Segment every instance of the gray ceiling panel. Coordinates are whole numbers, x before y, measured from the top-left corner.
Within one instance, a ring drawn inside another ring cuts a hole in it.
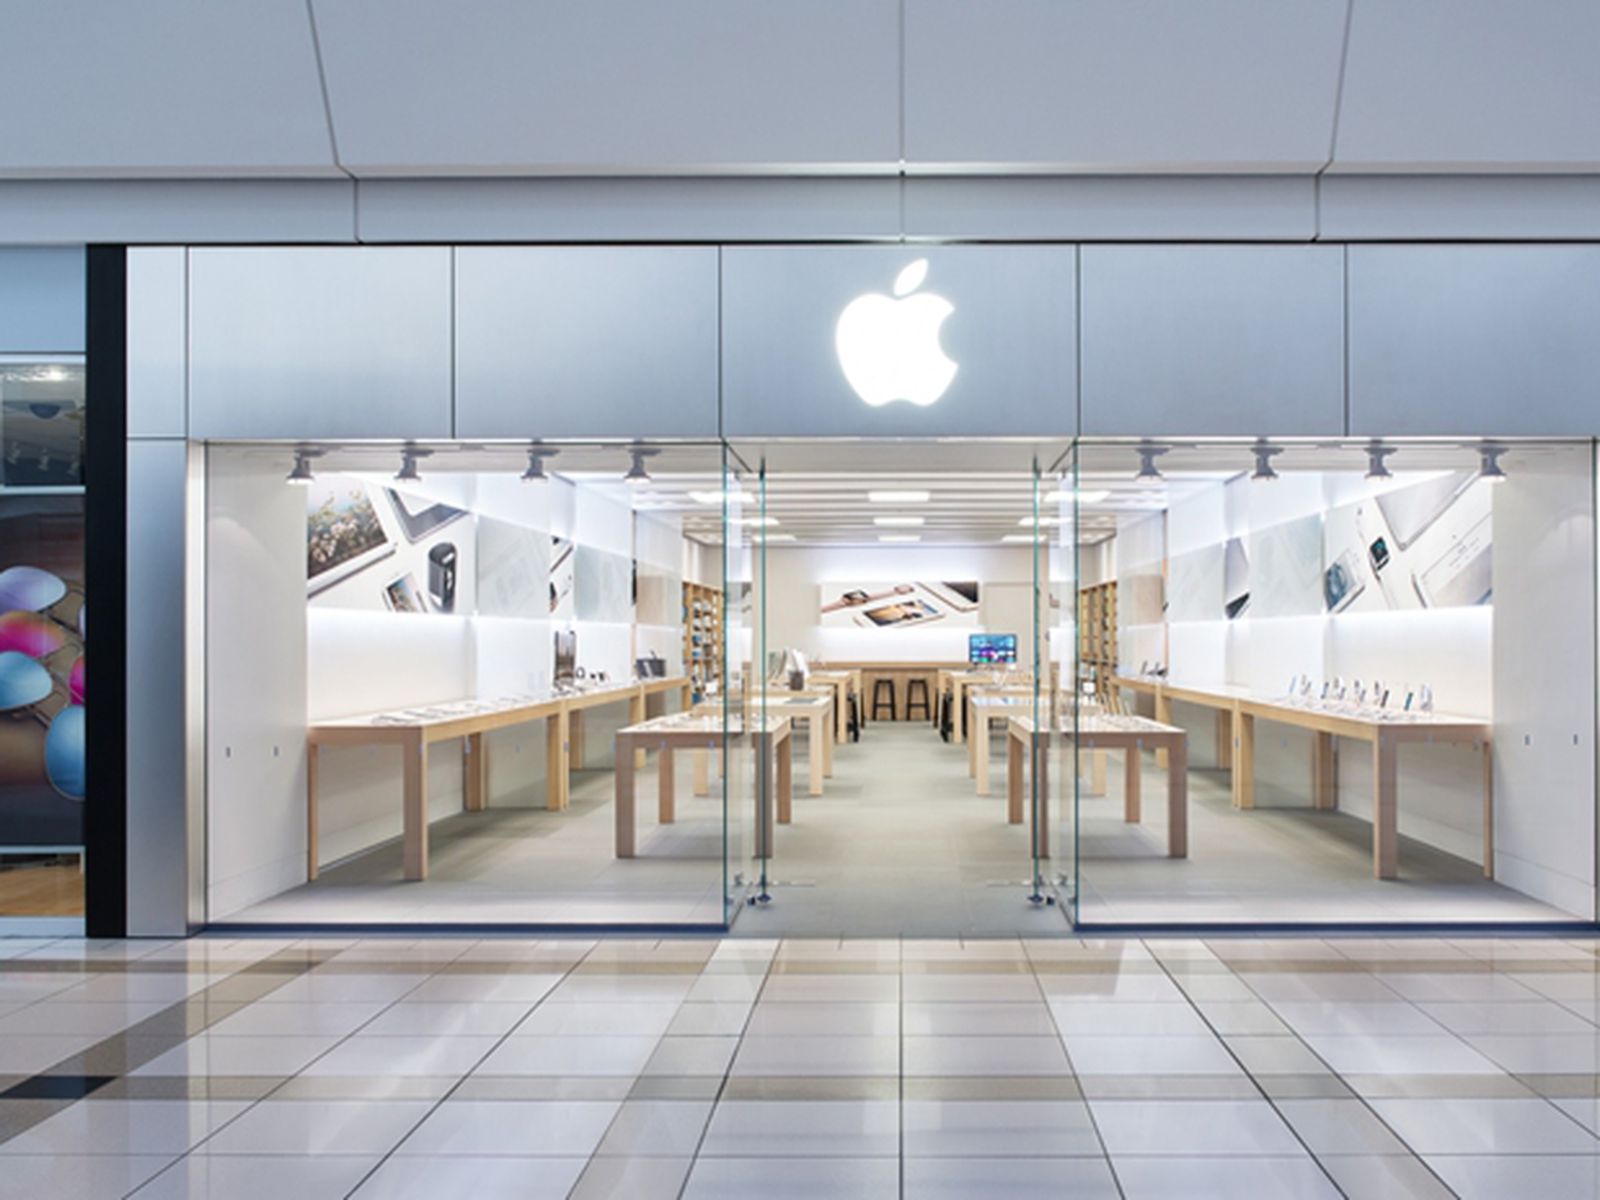
[[[1355,0],[1333,170],[1359,172],[1593,171],[1600,168],[1600,5],[1591,0],[1539,0],[1513,4],[1500,0]]]
[[[141,0],[137,3],[106,3],[101,0],[0,1],[0,44],[8,49],[0,83],[0,177],[220,177],[336,174],[307,10],[301,0]]]
[[[1346,9],[1345,0],[990,0],[906,0],[905,148],[908,165],[936,170],[977,166],[1064,172],[1294,172],[1321,168],[1329,155]]]
[[[341,162],[358,175],[586,174],[892,170],[898,158],[898,6],[896,0],[673,0],[461,0],[313,0]]]

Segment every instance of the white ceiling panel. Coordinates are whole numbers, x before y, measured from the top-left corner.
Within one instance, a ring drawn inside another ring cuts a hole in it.
[[[898,0],[591,0],[460,0],[313,0],[341,162],[358,175],[593,174],[891,170],[898,159]]]
[[[1540,0],[1513,4],[1502,0],[1355,0],[1333,170],[1355,172],[1593,171],[1600,167],[1600,5],[1591,0]]]
[[[308,14],[302,0],[141,0],[137,3],[106,3],[101,0],[0,1],[0,44],[7,48],[0,82],[0,177],[221,177],[336,174]]]
[[[1070,172],[1294,172],[1321,168],[1329,154],[1346,11],[1345,0],[990,0],[906,0],[905,156],[911,169],[952,170],[984,168]]]

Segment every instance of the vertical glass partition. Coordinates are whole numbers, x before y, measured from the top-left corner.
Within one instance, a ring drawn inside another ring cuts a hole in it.
[[[1331,443],[1257,442],[1083,443],[1077,448],[1079,684],[1094,683],[1103,717],[1080,694],[1078,755],[1079,921],[1089,925],[1474,924],[1592,920],[1595,914],[1595,567],[1593,446],[1589,443],[1382,440]]]
[[[210,444],[206,453],[207,906],[212,923],[720,927],[730,917],[748,871],[753,778],[741,722],[748,678],[750,557],[743,474],[716,443]]]

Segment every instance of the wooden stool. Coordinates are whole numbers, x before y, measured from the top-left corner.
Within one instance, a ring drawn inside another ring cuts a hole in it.
[[[889,720],[898,720],[898,715],[895,688],[893,678],[881,677],[874,680],[872,703],[870,709],[871,719],[875,721],[879,719],[883,708],[887,707]]]
[[[920,710],[921,719],[932,721],[927,681],[921,678],[910,678],[907,685],[907,696],[906,719],[910,720],[919,714],[915,710]]]

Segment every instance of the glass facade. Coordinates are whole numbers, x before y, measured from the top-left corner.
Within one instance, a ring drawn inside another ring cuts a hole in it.
[[[84,911],[84,851],[86,652],[83,443],[85,419],[84,361],[81,355],[0,355],[0,703],[5,719],[0,722],[0,917],[15,928],[62,929],[81,921]]]

